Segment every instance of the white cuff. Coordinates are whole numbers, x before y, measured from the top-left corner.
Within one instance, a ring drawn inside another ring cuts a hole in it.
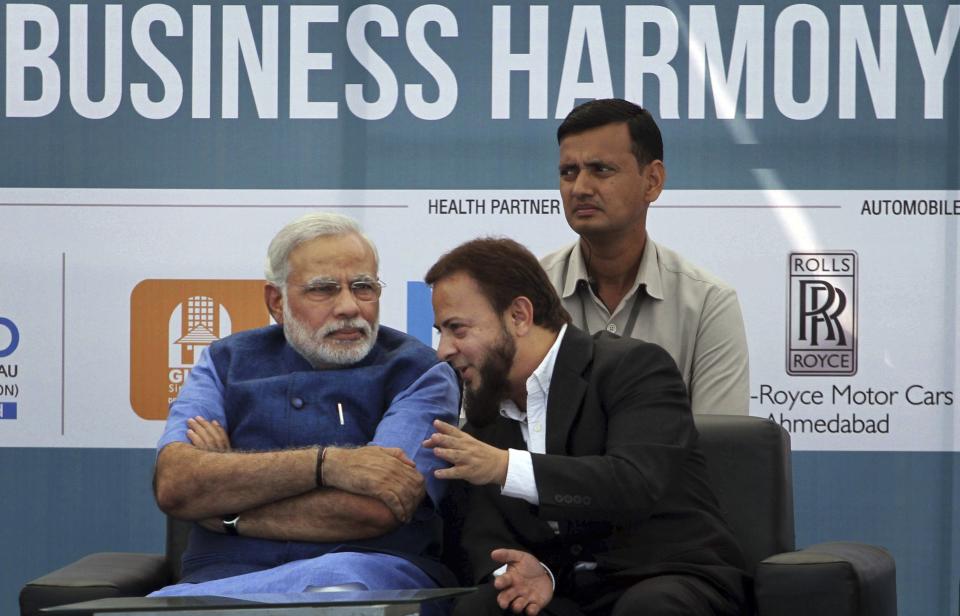
[[[524,450],[508,449],[509,460],[505,483],[501,490],[501,495],[524,500],[533,505],[539,505],[539,495],[537,489],[531,455],[529,451]]]

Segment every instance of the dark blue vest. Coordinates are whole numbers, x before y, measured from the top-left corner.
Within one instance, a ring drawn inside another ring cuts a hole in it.
[[[438,361],[431,349],[405,334],[381,325],[376,345],[364,360],[343,370],[316,370],[286,343],[282,328],[276,325],[231,335],[209,347],[212,362],[223,385],[224,405],[231,447],[248,451],[284,449],[317,445],[364,445],[372,440],[379,420],[395,397]],[[290,542],[231,536],[210,532],[195,524],[183,560],[183,582],[201,582],[274,567],[287,562],[314,557],[336,550],[389,552],[409,559],[444,584],[443,572],[436,569],[435,558],[439,556],[442,525],[427,498],[413,521],[386,535],[349,544]],[[340,425],[337,403],[341,404],[345,417],[344,425]]]

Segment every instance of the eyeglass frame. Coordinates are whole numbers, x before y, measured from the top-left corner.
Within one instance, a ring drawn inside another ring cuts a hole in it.
[[[327,303],[338,297],[343,291],[344,285],[339,281],[327,278],[317,278],[306,283],[291,285],[297,288],[309,299],[318,303]],[[362,276],[353,280],[348,284],[351,294],[356,301],[364,303],[371,303],[379,300],[383,289],[387,286],[385,282],[377,278]],[[374,297],[367,299],[361,298],[357,293],[357,285],[369,285],[374,293]],[[319,292],[321,286],[336,287],[328,296],[321,296],[311,295],[312,290]]]

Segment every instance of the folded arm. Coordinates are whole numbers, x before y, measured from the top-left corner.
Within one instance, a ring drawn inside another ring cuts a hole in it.
[[[176,442],[163,448],[157,458],[155,481],[156,498],[160,509],[176,518],[192,520],[246,510],[313,490],[316,486],[315,473],[318,448],[265,452],[247,453],[207,451],[186,443]]]
[[[428,490],[435,503],[442,497],[442,488],[425,481],[405,451],[430,473],[438,464],[420,450],[420,442],[434,418],[450,419],[456,416],[459,393],[451,369],[438,364],[395,398],[377,429],[373,445],[352,449],[328,448],[323,463],[323,489],[317,489],[317,448],[284,451],[243,453],[231,451],[223,413],[222,385],[205,353],[173,407],[157,461],[156,490],[160,508],[176,517],[198,520],[210,530],[222,532],[221,516],[240,512],[239,531],[245,535],[278,540],[331,541],[357,540],[381,535],[410,520]]]
[[[169,456],[162,454],[169,462],[157,462],[157,497],[162,509],[175,516],[192,519],[200,506],[216,507],[213,511],[199,510],[212,516],[203,525],[210,530],[221,531],[220,516],[230,512],[242,512],[244,535],[281,540],[328,541],[361,539],[380,535],[394,529],[403,521],[409,520],[424,493],[422,478],[401,450],[373,446],[354,449],[327,448],[320,470],[317,466],[320,450],[316,448],[268,453],[291,454],[301,451],[312,452],[307,490],[288,497],[273,495],[282,493],[278,487],[270,494],[256,493],[264,481],[259,477],[241,487],[223,482],[224,488],[184,500],[192,509],[171,507],[162,488],[176,482],[162,480],[161,468],[166,473],[175,473],[180,462],[188,470],[192,469],[189,458],[201,454],[201,460],[212,461],[214,467],[236,468],[237,461],[264,460],[264,455],[259,453],[238,454],[231,452],[228,434],[217,421],[210,422],[199,417],[188,420],[190,445],[173,443],[163,451],[176,447]],[[261,497],[259,501],[241,500],[236,497],[240,491]],[[317,489],[318,470],[326,487]],[[271,477],[269,467],[262,467],[260,473]],[[204,480],[217,479],[210,473],[203,473]],[[223,511],[223,507],[234,502],[236,508]],[[187,448],[185,463],[182,448]],[[390,505],[399,508],[394,513]]]
[[[222,384],[204,353],[171,410],[166,432],[160,443],[155,482],[157,502],[166,513],[183,519],[200,520],[241,512],[245,534],[281,539],[295,537],[315,541],[355,539],[383,534],[410,519],[424,495],[424,479],[400,448],[372,446],[350,449],[328,448],[323,467],[324,490],[317,490],[317,465],[319,448],[261,452],[230,452],[223,409]],[[219,530],[219,526],[208,522],[205,526]]]
[[[327,542],[354,541],[377,537],[400,527],[401,521],[379,500],[330,488],[317,490],[241,512],[237,527],[239,535],[283,541]],[[210,531],[223,532],[221,517],[202,519],[201,524]]]

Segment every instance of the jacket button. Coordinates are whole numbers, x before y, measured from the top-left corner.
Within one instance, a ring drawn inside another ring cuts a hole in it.
[[[555,502],[560,503],[564,502],[563,501],[563,496],[559,494],[556,494],[555,497]]]
[[[573,502],[573,497],[570,495],[564,495],[563,498],[563,502],[566,504],[572,504]]]
[[[578,505],[582,504],[584,498],[580,495],[574,495],[573,498],[573,503]]]
[[[581,554],[583,549],[581,545],[577,544],[573,544],[570,548],[570,552],[572,556],[577,556]]]
[[[298,410],[302,408],[304,406],[304,402],[301,398],[297,397],[295,397],[291,399],[291,404],[294,408]]]

